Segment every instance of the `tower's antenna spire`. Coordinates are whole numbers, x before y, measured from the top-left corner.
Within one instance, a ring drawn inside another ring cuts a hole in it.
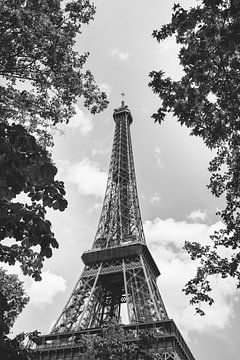
[[[121,103],[121,107],[124,107],[125,106],[124,97],[125,99],[125,94],[123,91],[121,94],[122,99]]]

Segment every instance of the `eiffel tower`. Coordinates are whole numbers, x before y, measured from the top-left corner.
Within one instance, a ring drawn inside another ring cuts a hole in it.
[[[82,254],[82,260],[85,266],[81,275],[65,307],[54,325],[50,334],[41,336],[36,349],[36,359],[43,360],[84,359],[81,355],[81,346],[77,343],[82,333],[95,333],[113,318],[126,323],[123,327],[126,331],[136,331],[143,329],[153,329],[156,340],[152,350],[156,359],[163,360],[195,360],[174,322],[169,318],[155,280],[161,274],[146,244],[141,217],[137,191],[130,131],[130,126],[133,120],[130,111],[122,100],[120,108],[114,110],[115,131],[107,185],[101,215],[92,249]]]

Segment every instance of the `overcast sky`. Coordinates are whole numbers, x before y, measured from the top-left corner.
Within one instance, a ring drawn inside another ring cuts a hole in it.
[[[150,116],[158,109],[159,101],[148,86],[150,71],[162,69],[169,75],[177,79],[181,76],[181,69],[178,64],[177,48],[172,38],[159,45],[151,36],[152,31],[170,20],[173,0],[146,0],[95,0],[97,10],[94,22],[86,27],[76,43],[79,52],[90,51],[86,68],[92,71],[99,85],[107,92],[110,102],[108,109],[99,115],[91,116],[79,101],[76,115],[65,129],[65,136],[56,136],[53,158],[59,169],[58,178],[65,181],[69,206],[65,212],[50,211],[49,216],[53,224],[53,229],[60,244],[60,249],[56,250],[53,257],[46,261],[42,282],[36,283],[29,278],[25,280],[26,288],[32,300],[15,325],[15,332],[37,330],[47,333],[63,308],[83,268],[81,257],[83,251],[91,248],[100,214],[105,189],[112,144],[114,127],[112,116],[114,108],[119,107],[122,91],[126,94],[125,98],[134,119],[131,129],[139,198],[147,243],[161,271],[158,284],[170,318],[174,319],[197,360],[236,360],[239,356],[239,312],[240,298],[231,280],[217,280],[214,288],[215,304],[210,308],[206,308],[206,317],[199,317],[188,304],[188,300],[181,291],[184,285],[194,272],[195,265],[181,248],[185,240],[207,243],[209,235],[221,226],[220,219],[215,216],[216,208],[223,206],[222,202],[213,198],[206,187],[209,181],[207,167],[211,155],[200,139],[189,136],[189,131],[182,127],[170,115],[162,126],[155,124]],[[197,3],[191,0],[180,0],[183,6],[188,7]]]

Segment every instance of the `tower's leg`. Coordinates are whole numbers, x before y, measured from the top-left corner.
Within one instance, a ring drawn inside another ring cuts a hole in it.
[[[58,333],[70,331],[75,331],[81,328],[80,324],[88,323],[92,304],[96,304],[95,303],[94,299],[98,298],[98,294],[100,291],[99,287],[97,286],[98,280],[102,265],[101,264],[95,268],[97,269],[93,269],[93,274],[87,277],[81,276],[74,289],[66,305],[57,321],[52,329],[52,333]]]
[[[128,312],[130,319],[130,323],[140,323],[144,322],[153,321],[163,320],[168,318],[164,305],[156,285],[156,280],[149,270],[147,268],[141,256],[134,262],[125,264],[126,273],[125,277],[126,285],[125,283]]]

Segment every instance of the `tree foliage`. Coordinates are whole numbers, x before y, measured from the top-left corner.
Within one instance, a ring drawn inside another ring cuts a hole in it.
[[[93,114],[100,111],[107,106],[106,95],[99,90],[90,71],[83,69],[89,53],[79,54],[75,49],[76,38],[81,32],[83,26],[93,19],[95,8],[88,0],[70,0],[66,2],[58,0],[0,0],[0,75],[1,79],[0,92],[0,260],[11,265],[19,261],[24,274],[28,274],[37,280],[41,279],[40,275],[44,259],[52,256],[52,248],[57,248],[58,244],[51,229],[51,222],[45,218],[47,208],[63,211],[67,206],[63,182],[56,180],[57,169],[52,160],[50,154],[46,149],[52,142],[51,127],[62,121],[67,123],[73,114],[77,98],[82,97],[85,105]],[[28,200],[24,200],[23,193]]]
[[[93,113],[100,111],[107,106],[106,95],[99,90],[90,71],[83,69],[89,53],[79,54],[74,48],[77,35],[81,33],[82,27],[94,18],[95,9],[89,0],[71,0],[64,5],[63,1],[57,0],[18,0],[14,1],[8,0],[0,0],[0,74],[5,80],[5,85],[0,87],[0,105],[1,121],[10,120],[16,123],[24,124],[32,133],[45,141],[50,136],[46,130],[49,125],[68,121],[74,113],[74,105],[78,97],[83,97],[85,106]]]
[[[203,246],[197,243],[186,242],[185,247],[190,254],[192,259],[198,259],[200,263],[196,276],[186,284],[185,293],[192,295],[191,303],[198,305],[202,300],[212,304],[213,300],[209,295],[211,288],[208,276],[218,274],[223,278],[230,276],[236,279],[238,289],[240,285],[240,214],[239,210],[240,200],[240,72],[240,9],[238,0],[201,0],[198,5],[187,10],[183,9],[179,4],[174,5],[171,23],[163,25],[160,30],[154,30],[153,35],[159,42],[174,35],[177,43],[181,45],[179,57],[184,73],[180,81],[176,81],[164,75],[163,71],[154,71],[150,73],[151,80],[150,84],[154,93],[158,94],[161,100],[161,106],[153,116],[154,120],[161,124],[168,112],[172,112],[181,124],[191,129],[191,134],[202,138],[208,148],[215,150],[216,155],[210,163],[209,170],[211,174],[209,188],[216,197],[224,196],[226,201],[226,207],[217,213],[221,218],[224,225],[222,229],[211,236],[212,246]],[[203,313],[198,306],[197,311]]]
[[[22,336],[11,339],[7,336],[16,319],[30,299],[26,295],[22,285],[23,283],[18,279],[17,275],[8,274],[4,269],[0,268],[0,349],[1,359],[16,360],[28,360],[27,356],[28,352],[27,349],[21,346],[20,339]]]
[[[4,312],[4,317],[3,319],[5,324],[8,328],[12,327],[18,316],[22,311],[28,302],[30,298],[27,296],[23,287],[23,282],[19,281],[17,275],[13,274],[7,274],[6,270],[0,268],[0,289],[2,295],[6,297],[8,311]]]
[[[84,358],[91,360],[129,360],[127,359],[136,360],[140,359],[145,360],[150,360],[154,359],[153,355],[148,351],[151,347],[152,343],[152,338],[150,334],[146,332],[142,332],[138,334],[138,338],[133,340],[133,336],[124,332],[123,328],[115,321],[113,319],[107,326],[102,328],[102,335],[86,335],[83,341],[85,349]]]
[[[5,123],[0,123],[0,236],[0,261],[13,265],[16,261],[20,262],[24,274],[28,274],[37,280],[41,279],[40,274],[44,259],[52,256],[52,248],[57,248],[58,244],[51,230],[51,222],[45,218],[47,206],[62,211],[67,207],[67,202],[64,197],[65,193],[63,182],[55,180],[57,169],[53,164],[47,151],[38,144],[33,136],[28,133],[21,125],[9,125]],[[16,196],[24,192],[29,197],[30,204],[17,201]]]

